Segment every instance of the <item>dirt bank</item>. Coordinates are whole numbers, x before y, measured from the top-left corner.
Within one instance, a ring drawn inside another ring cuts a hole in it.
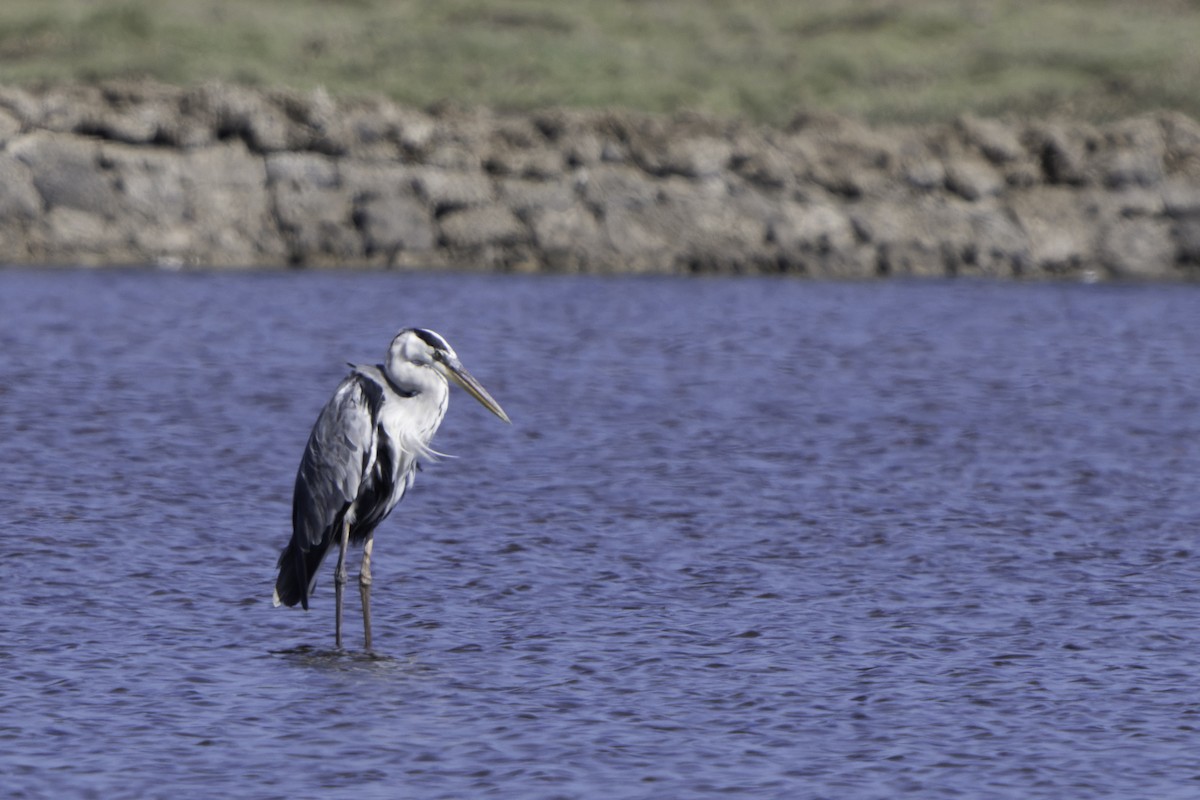
[[[1200,123],[1169,112],[1107,124],[965,118],[944,127],[869,128],[838,117],[797,118],[784,129],[693,116],[657,117],[617,112],[552,110],[521,116],[453,108],[423,112],[381,100],[352,102],[218,85],[189,90],[147,83],[0,90],[0,260],[11,263],[438,267],[446,265],[522,271],[782,273],[857,278],[893,275],[1073,276],[1172,279],[1200,276]]]

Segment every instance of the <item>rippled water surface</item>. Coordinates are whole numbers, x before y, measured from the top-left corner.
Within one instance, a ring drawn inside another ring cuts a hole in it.
[[[362,274],[252,275],[0,271],[0,788],[4,797],[688,798],[717,796],[799,798],[1200,798],[1200,440],[1200,290],[1185,287],[604,279]],[[412,323],[439,329],[515,420],[506,427],[457,390],[435,446],[458,457],[425,466],[412,493],[377,533],[374,567],[375,656],[362,654],[356,590],[350,590],[348,650],[334,652],[331,561],[308,612],[270,606],[275,558],[290,534],[291,483],[310,425],[351,361],[379,361],[394,330]]]

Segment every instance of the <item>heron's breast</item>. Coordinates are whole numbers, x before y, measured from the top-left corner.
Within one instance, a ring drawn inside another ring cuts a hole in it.
[[[445,413],[445,404],[431,393],[423,393],[411,398],[389,398],[380,409],[378,421],[382,430],[399,450],[411,454],[414,459],[427,455],[428,449]]]

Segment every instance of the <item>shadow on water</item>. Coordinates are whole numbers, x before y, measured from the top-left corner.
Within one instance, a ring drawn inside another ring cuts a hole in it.
[[[400,658],[376,652],[355,650],[321,648],[303,644],[294,647],[269,651],[270,655],[300,666],[333,669],[345,669],[380,668],[397,669],[416,666],[412,659]]]

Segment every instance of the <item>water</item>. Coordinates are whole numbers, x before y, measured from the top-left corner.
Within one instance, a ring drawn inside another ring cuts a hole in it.
[[[638,798],[764,797],[779,798],[1192,798],[1200,796],[1200,560],[1196,552],[1200,463],[1200,291],[1196,287],[601,279],[359,274],[249,275],[0,271],[0,793],[9,798],[73,797]],[[308,613],[270,607],[274,560],[289,534],[290,486],[310,424],[351,361],[378,361],[394,329],[415,322],[440,330],[516,422],[507,428],[458,391],[435,445],[459,458],[431,464],[376,538],[374,605],[377,655],[364,655],[353,590],[347,651],[334,653],[330,564]]]

